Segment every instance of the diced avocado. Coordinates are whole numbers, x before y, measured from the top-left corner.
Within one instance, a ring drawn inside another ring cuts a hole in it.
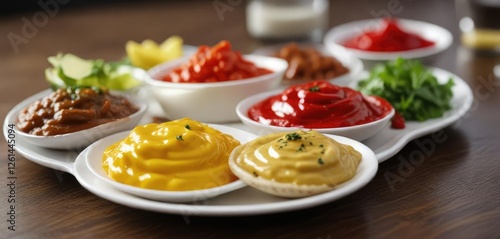
[[[45,77],[48,83],[54,88],[61,88],[65,87],[65,82],[59,77],[57,73],[57,69],[53,68],[47,68],[45,71]]]
[[[77,80],[76,83],[77,86],[88,87],[100,87],[101,85],[101,84],[98,77],[95,75],[91,75],[82,79]]]
[[[67,77],[64,73],[61,68],[57,68],[57,76],[64,82],[66,86],[72,86],[76,85],[76,80],[72,78]]]
[[[106,62],[102,59],[92,60],[85,60],[71,54],[59,54],[48,58],[48,60],[54,67],[46,69],[45,74],[46,79],[50,84],[52,88],[79,87],[90,87],[107,88],[113,90],[127,90],[137,86],[141,83],[139,80],[134,78],[132,74],[134,67],[129,66],[122,62]]]
[[[68,78],[75,79],[75,80],[82,79],[92,74],[93,72],[94,65],[92,61],[85,60],[71,54],[65,54],[60,61],[60,67],[64,75],[68,77]]]
[[[61,59],[63,58],[63,54],[59,53],[55,56],[48,57],[48,59],[49,63],[50,63],[56,68],[58,68],[60,65]]]
[[[126,74],[122,75],[118,75],[118,76],[113,78],[109,78],[107,82],[106,83],[106,87],[110,89],[121,90],[127,90],[135,87],[139,85],[141,81],[139,81],[134,78],[133,78],[131,74]]]

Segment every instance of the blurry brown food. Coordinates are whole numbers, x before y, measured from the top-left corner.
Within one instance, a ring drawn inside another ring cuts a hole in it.
[[[56,135],[74,132],[90,128],[126,117],[138,111],[137,107],[133,105],[125,98],[111,95],[107,92],[103,92],[88,88],[74,90],[64,89],[60,89],[41,99],[31,104],[18,115],[17,127],[23,132],[35,135]]]
[[[274,56],[284,59],[290,64],[285,74],[285,79],[292,80],[311,80],[326,79],[333,78],[347,73],[350,71],[341,64],[338,60],[331,56],[326,56],[317,50],[311,47],[300,48],[296,43],[289,43],[276,52]]]
[[[152,123],[158,123],[158,124],[166,122],[171,121],[170,119],[164,117],[158,116],[153,116],[152,119]]]

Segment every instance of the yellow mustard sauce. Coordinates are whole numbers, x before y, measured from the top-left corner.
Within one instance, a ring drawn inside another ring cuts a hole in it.
[[[132,130],[128,137],[108,147],[103,154],[103,168],[112,179],[122,183],[142,188],[173,191],[182,191],[206,189],[226,184],[234,181],[238,178],[230,170],[228,164],[229,153],[241,143],[232,137],[206,125],[188,118],[185,118],[160,124],[149,124],[137,127]]]
[[[294,132],[276,133],[261,137],[248,143],[241,152],[236,160],[236,164],[240,166],[242,169],[256,177],[261,177],[265,179],[283,183],[291,183],[299,185],[323,185],[334,186],[342,183],[354,177],[362,157],[362,155],[352,147],[348,145],[342,144],[316,131],[303,131],[299,130]]]

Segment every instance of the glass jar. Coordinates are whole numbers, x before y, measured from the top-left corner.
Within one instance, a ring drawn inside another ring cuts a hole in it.
[[[324,33],[328,25],[328,19],[329,5],[328,0],[250,0],[247,5],[246,12],[246,21],[247,29],[250,35],[255,38],[265,40],[309,40],[317,42],[321,41]]]
[[[500,51],[500,0],[456,0],[457,13],[459,18],[459,26],[462,33],[461,38],[462,44],[473,49],[489,51]]]

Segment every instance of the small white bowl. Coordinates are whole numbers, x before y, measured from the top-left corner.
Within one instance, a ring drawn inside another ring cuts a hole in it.
[[[136,126],[145,114],[148,107],[147,104],[128,95],[122,93],[111,91],[110,93],[114,95],[120,95],[130,101],[133,105],[137,106],[139,110],[130,116],[113,121],[87,129],[71,133],[49,136],[41,136],[29,134],[16,129],[17,134],[31,144],[45,148],[58,149],[83,149],[94,142],[109,135],[126,130],[130,130]],[[24,104],[21,110],[23,110],[33,102],[46,96],[53,92],[50,90],[46,90],[27,99],[19,104]],[[19,112],[12,116],[14,119],[8,119],[16,123]]]
[[[202,190],[182,191],[167,191],[141,188],[125,184],[115,181],[108,176],[102,167],[102,157],[105,149],[116,142],[121,140],[128,136],[130,132],[126,131],[109,136],[100,140],[89,146],[87,154],[85,156],[87,166],[95,176],[103,180],[111,186],[121,191],[140,197],[158,201],[173,202],[194,202],[209,199],[241,188],[247,185],[240,180],[238,180],[228,184],[217,187]],[[220,125],[209,124],[209,126],[227,134],[231,135],[242,144],[246,143],[256,138],[257,136],[248,132],[226,126]]]
[[[331,128],[308,128],[290,127],[274,126],[261,123],[253,120],[248,117],[248,110],[254,105],[272,96],[282,93],[282,89],[274,91],[266,92],[249,97],[241,101],[236,108],[236,112],[241,121],[259,135],[263,135],[278,132],[292,131],[299,129],[313,129],[324,134],[330,134],[342,136],[353,139],[357,141],[362,141],[369,138],[377,133],[388,125],[395,112],[393,108],[390,113],[381,119],[368,123],[354,126]]]
[[[243,181],[248,185],[264,192],[281,197],[292,198],[297,198],[311,196],[316,194],[325,193],[337,189],[358,181],[360,177],[367,177],[368,181],[375,176],[378,166],[378,162],[374,152],[367,146],[355,140],[340,136],[325,134],[324,135],[340,143],[352,146],[356,150],[360,153],[362,157],[357,169],[356,175],[351,179],[339,185],[334,186],[320,185],[297,185],[290,183],[283,183],[258,177],[242,169],[236,162],[240,152],[245,148],[245,145],[238,146],[231,154],[229,158],[229,165],[234,174],[238,176]]]
[[[212,123],[224,123],[238,121],[238,117],[234,111],[238,102],[251,95],[273,89],[279,86],[284,73],[288,66],[286,61],[278,58],[254,55],[244,55],[245,59],[252,62],[257,66],[266,68],[274,72],[264,75],[251,78],[224,82],[204,83],[180,83],[166,82],[159,79],[189,59],[189,57],[185,57],[156,66],[148,71],[150,77],[146,77],[144,81],[147,88],[159,103],[163,109],[167,118],[172,119],[177,119],[187,117],[203,122]]]
[[[404,19],[397,19],[398,23],[403,30],[414,33],[428,40],[435,42],[433,46],[405,51],[393,52],[382,52],[366,51],[344,47],[343,44],[345,41],[363,33],[366,29],[374,29],[380,26],[382,19],[370,19],[351,22],[337,26],[331,29],[325,34],[324,43],[329,51],[333,53],[338,47],[342,47],[353,53],[359,58],[367,60],[392,60],[401,57],[409,59],[416,58],[421,58],[433,55],[446,50],[453,43],[453,36],[447,29],[433,24],[419,21]]]
[[[349,72],[347,73],[333,78],[327,79],[330,83],[342,86],[347,86],[363,72],[363,62],[352,53],[341,47],[336,48],[328,51],[324,45],[306,42],[296,44],[301,48],[306,47],[312,47],[326,56],[331,56],[338,60],[345,67],[349,69]],[[284,43],[286,44],[281,44],[263,47],[256,50],[252,53],[255,54],[269,56],[271,56],[278,51],[288,43]],[[295,80],[283,80],[282,83],[283,86],[289,86],[293,84],[299,84],[314,81],[312,80],[293,79]]]

